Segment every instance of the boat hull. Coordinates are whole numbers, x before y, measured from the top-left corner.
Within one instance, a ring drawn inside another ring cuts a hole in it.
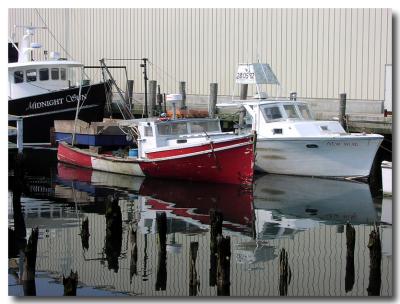
[[[73,120],[75,117],[77,102],[79,95],[79,87],[53,92],[17,99],[10,99],[8,103],[8,114],[23,117],[23,137],[24,143],[50,143],[50,130],[54,125],[54,120]],[[82,96],[83,105],[79,113],[79,119],[89,122],[96,121],[102,121],[104,116],[104,108],[106,101],[107,92],[104,83],[99,83],[88,86],[82,86],[81,96]]]
[[[208,146],[202,144],[203,150],[191,153],[171,155],[167,157],[150,159],[126,158],[120,158],[102,155],[74,147],[62,142],[59,144],[57,156],[59,161],[96,170],[130,175],[177,179],[185,180],[248,185],[252,184],[254,165],[254,158],[252,137],[250,135],[245,142],[231,144],[230,141],[225,142],[225,146],[214,148],[211,144]]]
[[[369,176],[371,167],[376,153],[382,140],[381,136],[366,135],[364,136],[349,136],[318,138],[299,138],[288,139],[282,138],[278,139],[262,138],[257,138],[256,158],[256,162],[255,166],[256,170],[270,173],[307,176],[332,177],[342,178],[345,177],[362,177]]]

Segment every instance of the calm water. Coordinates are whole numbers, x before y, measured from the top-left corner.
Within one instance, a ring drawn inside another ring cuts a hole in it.
[[[216,271],[210,260],[210,240],[209,209],[214,208],[223,212],[223,235],[231,237],[230,284],[228,294],[232,296],[278,296],[283,293],[289,296],[367,296],[370,273],[370,260],[367,246],[373,222],[380,224],[382,250],[380,296],[392,296],[392,199],[373,199],[368,185],[354,182],[271,175],[258,175],[252,190],[235,186],[148,179],[98,172],[56,163],[54,151],[26,151],[26,180],[22,198],[22,213],[28,238],[32,227],[39,227],[36,268],[36,296],[55,296],[63,294],[62,275],[68,275],[71,270],[78,272],[79,279],[77,296],[122,296],[129,295],[152,296],[214,296],[218,294],[214,282]],[[345,283],[346,271],[346,222],[350,222],[356,230],[354,269],[354,282],[346,293]],[[112,235],[106,234],[106,200],[109,195],[117,195],[122,217],[122,232]],[[159,260],[156,211],[167,212],[167,255],[163,265]],[[18,279],[21,275],[19,255],[9,259],[9,295],[24,295],[23,286]],[[189,250],[191,242],[199,243],[196,265],[198,288],[194,291],[189,289]],[[282,249],[286,250],[291,274],[286,290],[282,292],[279,257]],[[10,162],[9,195],[9,227],[14,227],[14,213],[12,201],[13,166]],[[81,230],[83,218],[88,218],[90,235],[87,243],[82,241]],[[137,227],[135,247],[130,227]]]

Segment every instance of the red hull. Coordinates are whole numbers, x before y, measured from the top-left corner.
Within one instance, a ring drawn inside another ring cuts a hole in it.
[[[238,184],[251,184],[253,177],[253,147],[252,142],[248,144],[207,153],[203,153],[187,157],[168,159],[163,159],[162,161],[144,162],[140,164],[142,170],[146,176],[161,178],[169,178],[197,181]]]
[[[74,148],[64,143],[60,143],[58,147],[58,160],[67,163],[88,168],[116,173],[136,175],[143,175],[151,177],[179,179],[208,182],[250,185],[253,179],[254,154],[253,149],[253,143],[250,136],[245,138],[228,141],[211,145],[210,144],[194,147],[186,148],[185,154],[180,154],[183,149],[171,150],[179,153],[160,158],[146,159],[126,159],[107,157],[85,150]],[[140,171],[144,174],[134,174]]]

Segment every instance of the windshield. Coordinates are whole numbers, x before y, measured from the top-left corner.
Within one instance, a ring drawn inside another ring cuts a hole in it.
[[[221,132],[220,125],[218,120],[205,120],[203,121],[195,121],[187,122],[189,121],[177,122],[171,122],[161,123],[157,125],[158,133],[160,135],[178,135],[197,134],[202,133],[200,134],[216,132]]]
[[[192,122],[190,123],[191,127],[191,133],[194,134],[198,133],[202,133],[206,132],[207,133],[216,132],[220,132],[220,126],[219,121],[215,120],[209,120],[205,121],[198,121]]]
[[[262,111],[266,120],[268,121],[273,120],[280,119],[282,118],[282,114],[279,108],[280,107],[276,105],[274,106],[264,106],[262,109]]]
[[[300,118],[295,108],[295,105],[284,105],[284,108],[286,112],[287,116],[287,118],[292,119],[298,119]]]
[[[299,110],[303,119],[307,120],[311,120],[313,119],[310,111],[307,105],[301,104],[303,105],[298,105]]]

